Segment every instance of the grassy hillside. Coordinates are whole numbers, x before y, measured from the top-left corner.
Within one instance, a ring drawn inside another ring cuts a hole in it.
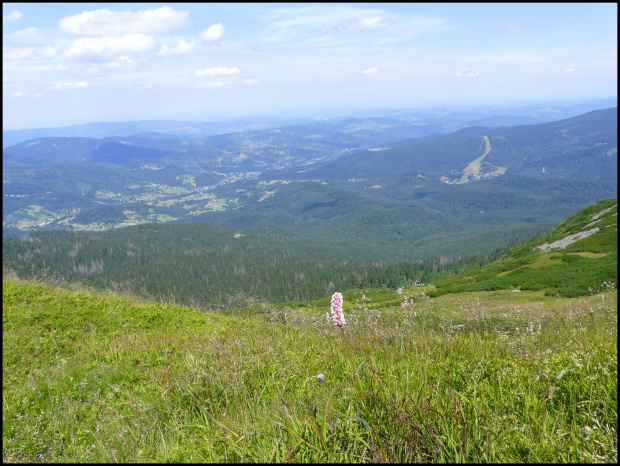
[[[609,199],[598,203],[575,214],[546,235],[532,239],[492,264],[434,282],[438,289],[432,294],[436,295],[451,292],[506,289],[544,291],[546,295],[570,297],[589,294],[598,290],[604,282],[617,283],[617,199]]]
[[[330,320],[330,295],[304,303],[267,303],[249,295],[215,313],[83,288],[62,289],[38,282],[23,281],[5,268],[3,279],[3,461],[10,462],[617,462],[617,276],[598,275],[599,264],[617,264],[617,200],[610,198],[571,217],[547,235],[513,247],[500,261],[429,285],[415,282],[396,288],[342,288],[345,324],[340,331]],[[193,255],[201,253],[187,228],[179,239],[162,235],[149,239],[155,247],[171,246],[181,240]],[[245,237],[226,237],[226,229],[214,228],[216,243],[201,252],[212,254]],[[120,232],[123,256],[141,257],[145,244],[137,245]],[[515,294],[515,276],[545,285],[536,289],[523,283]],[[82,273],[96,273],[100,263],[81,263]],[[568,297],[567,283],[579,289],[578,297]],[[548,281],[560,274],[561,286],[553,288]],[[74,243],[74,259],[86,245]],[[507,278],[510,288],[498,286]]]
[[[428,287],[412,286],[401,291],[368,289],[345,293],[344,310],[347,322],[342,333],[329,321],[327,299],[302,308],[268,305],[228,311],[233,317],[163,304],[138,303],[115,296],[68,290],[13,280],[3,280],[3,460],[7,462],[350,462],[406,461],[461,462],[613,462],[617,460],[617,290],[577,299],[547,298],[538,293],[485,292],[427,298]]]

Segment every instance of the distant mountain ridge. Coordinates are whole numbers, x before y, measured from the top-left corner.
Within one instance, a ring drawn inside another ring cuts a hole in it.
[[[556,122],[511,127],[489,128],[478,127],[462,129],[446,135],[436,135],[408,144],[403,140],[395,148],[381,151],[349,154],[336,160],[294,173],[291,169],[286,176],[301,178],[312,177],[330,179],[364,178],[411,174],[420,174],[438,179],[445,176],[448,182],[458,180],[466,167],[484,152],[482,142],[485,137],[490,144],[490,150],[482,163],[486,173],[496,172],[498,167],[507,167],[502,173],[535,175],[544,171],[550,176],[583,176],[585,169],[607,179],[616,175],[613,167],[617,167],[617,106]]]
[[[437,125],[420,125],[389,118],[375,118],[347,119],[332,123],[326,122],[197,138],[150,137],[146,135],[97,139],[87,138],[41,138],[17,144],[3,150],[3,164],[8,165],[63,163],[108,163],[126,165],[158,160],[168,163],[197,166],[201,164],[249,170],[259,170],[304,164],[322,159],[339,159],[322,166],[303,169],[321,178],[332,178],[337,174],[350,178],[386,176],[392,172],[401,174],[413,171],[449,182],[456,182],[464,176],[463,170],[481,155],[481,138],[485,138],[490,153],[477,163],[476,176],[491,176],[522,171],[537,171],[566,176],[566,171],[581,172],[589,168],[582,163],[569,167],[564,163],[570,151],[580,158],[584,150],[592,150],[593,157],[605,149],[610,158],[601,160],[603,173],[609,173],[606,162],[613,161],[613,151],[617,149],[617,106],[557,122],[494,128],[471,127],[445,134],[445,128]],[[371,148],[376,145],[375,152],[363,154],[355,151],[361,147]]]
[[[259,116],[238,118],[222,121],[205,121],[148,120],[121,122],[94,122],[61,127],[9,130],[3,130],[3,149],[21,142],[44,137],[87,137],[96,138],[133,136],[138,134],[149,133],[154,136],[158,135],[191,138],[207,137],[215,135],[311,123],[319,120],[332,122],[345,119],[382,118],[398,119],[406,123],[419,123],[442,126],[449,132],[465,127],[479,125],[491,127],[520,124],[532,124],[563,119],[582,114],[595,109],[617,106],[617,98],[591,100],[593,101],[518,105],[518,104],[481,107],[447,106],[423,109],[379,109],[364,111],[347,111],[337,114],[290,117]]]
[[[144,135],[102,139],[77,138],[38,139],[4,149],[3,231],[5,235],[44,230],[102,230],[149,222],[200,222],[315,241],[341,248],[356,248],[364,258],[391,260],[421,259],[441,255],[467,255],[490,252],[503,245],[544,230],[587,205],[617,195],[617,106],[550,123],[492,128],[465,128],[449,134],[431,134],[419,139],[373,144],[426,126],[385,117],[349,119],[193,139],[179,138],[153,138]],[[49,163],[52,154],[58,154],[53,165]]]
[[[12,130],[3,130],[3,148],[9,147],[18,143],[34,139],[48,137],[78,137],[101,138],[120,136],[129,136],[137,134],[150,133],[154,135],[171,136],[181,136],[189,138],[198,137],[204,137],[219,134],[246,131],[263,128],[276,127],[283,124],[282,120],[272,119],[271,121],[253,120],[241,120],[206,122],[166,120],[153,120],[122,122],[103,122],[87,123],[56,128],[47,128]],[[289,119],[284,121],[290,123],[306,123],[308,119]]]

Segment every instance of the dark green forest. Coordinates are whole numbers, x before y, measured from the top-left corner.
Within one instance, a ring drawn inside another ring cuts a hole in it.
[[[3,267],[15,271],[19,277],[82,283],[98,289],[109,289],[206,309],[222,309],[259,301],[300,303],[321,298],[338,290],[373,288],[395,288],[415,282],[432,283],[437,287],[431,296],[468,291],[490,291],[503,289],[544,290],[546,295],[571,297],[592,294],[605,282],[617,282],[617,199],[610,199],[578,212],[545,235],[524,239],[488,254],[463,257],[445,255],[425,260],[390,262],[352,259],[352,251],[337,246],[275,235],[253,233],[207,224],[148,224],[95,233],[63,232],[37,232],[25,237],[6,238],[3,242]],[[552,252],[544,251],[537,247],[585,230],[595,224],[598,230],[593,234]]]
[[[245,304],[246,298],[274,302],[292,301],[301,302],[319,298],[336,290],[372,287],[396,287],[415,281],[425,282],[483,264],[493,259],[494,255],[482,255],[465,259],[454,256],[442,256],[431,260],[387,263],[383,261],[356,261],[346,258],[347,254],[336,248],[279,236],[248,233],[240,234],[237,230],[206,224],[188,224],[174,225],[147,224],[99,233],[49,232],[32,233],[26,238],[5,238],[3,242],[3,266],[17,272],[20,277],[61,278],[69,282],[79,282],[101,289],[111,289],[208,308]]]

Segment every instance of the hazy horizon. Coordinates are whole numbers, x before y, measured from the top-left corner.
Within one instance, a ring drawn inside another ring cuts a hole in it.
[[[76,3],[3,3],[3,130],[68,126],[87,123],[155,120],[218,121],[247,117],[295,118],[300,116],[379,109],[423,109],[447,106],[525,105],[542,102],[586,101],[617,98],[617,4],[520,4],[371,4],[367,3],[323,4],[301,3],[290,4]]]
[[[611,106],[617,106],[617,97],[606,97],[608,98],[575,100],[542,101],[503,103],[483,105],[460,106],[442,105],[413,108],[398,108],[394,107],[372,108],[345,108],[323,109],[314,111],[301,109],[297,112],[282,113],[242,114],[219,118],[192,119],[148,118],[129,120],[124,119],[110,120],[100,120],[86,121],[78,123],[31,127],[11,128],[3,128],[3,131],[13,131],[47,129],[57,129],[85,125],[154,122],[173,121],[177,122],[200,123],[245,121],[243,120],[261,122],[282,120],[284,122],[294,120],[314,119],[318,121],[329,120],[337,120],[341,118],[358,117],[362,115],[369,117],[378,117],[377,112],[414,112],[418,111],[422,112],[443,109],[448,110],[473,112],[478,111],[483,112],[495,108],[504,106],[509,108],[551,105],[563,106],[589,104],[601,101],[606,104],[610,101]],[[509,109],[505,116],[515,116]],[[602,109],[608,107],[604,105],[596,107]],[[548,111],[554,111],[550,107]]]

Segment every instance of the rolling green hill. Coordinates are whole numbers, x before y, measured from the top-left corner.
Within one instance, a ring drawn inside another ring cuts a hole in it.
[[[479,176],[539,176],[545,166],[545,178],[555,178],[561,177],[573,179],[580,173],[584,180],[612,180],[615,175],[613,168],[617,166],[617,106],[555,122],[524,126],[493,128],[467,128],[445,135],[436,135],[411,144],[374,152],[358,152],[342,157],[337,160],[301,171],[296,177],[330,179],[368,178],[373,179],[395,175],[420,174],[433,179],[445,178],[445,182],[455,182],[461,179],[464,169],[485,153],[487,138],[488,152],[480,163]],[[505,169],[502,173],[498,171],[500,167]]]
[[[567,120],[539,125],[489,129],[471,128],[448,135],[434,136],[418,143],[386,150],[356,152],[331,162],[264,173],[258,181],[248,181],[218,188],[223,197],[239,198],[235,209],[199,217],[203,221],[255,231],[268,231],[280,234],[362,245],[376,257],[392,260],[430,257],[442,254],[464,254],[488,253],[500,246],[547,229],[583,208],[602,199],[617,196],[617,108],[593,112]]]
[[[396,119],[384,118],[374,118],[356,119],[352,118],[336,122],[324,122],[287,126],[268,130],[261,129],[204,137],[189,134],[138,134],[121,137],[115,136],[98,139],[81,137],[43,137],[25,141],[3,149],[3,160],[5,164],[13,165],[73,163],[108,163],[115,164],[142,163],[157,159],[183,166],[193,166],[197,160],[212,165],[215,154],[220,166],[237,166],[235,157],[244,154],[247,167],[272,167],[276,165],[289,166],[327,157],[333,157],[357,148],[394,142],[401,139],[414,138],[447,131],[444,126],[437,124],[415,124]]]
[[[438,288],[430,294],[436,296],[446,293],[470,291],[507,289],[540,291],[544,289],[545,295],[570,297],[584,295],[600,290],[607,283],[611,285],[617,283],[617,199],[609,199],[598,203],[577,213],[547,234],[528,241],[497,261],[477,269],[435,281],[434,285]]]

